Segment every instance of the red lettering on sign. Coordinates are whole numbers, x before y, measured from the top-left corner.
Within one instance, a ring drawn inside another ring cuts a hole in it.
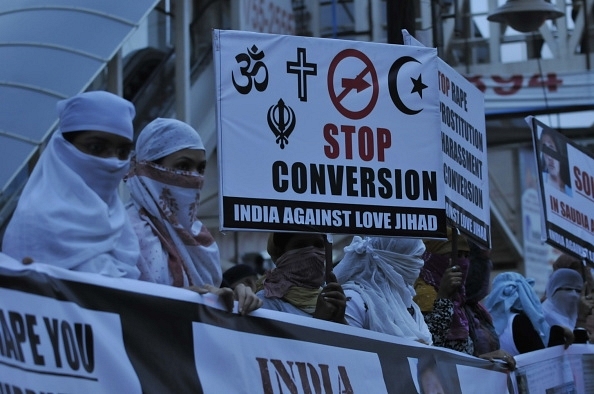
[[[573,170],[575,178],[575,186],[577,191],[586,196],[592,198],[594,197],[594,177],[586,172],[581,170],[579,167],[575,166],[574,165]]]
[[[549,73],[544,76],[540,74],[533,74],[530,78],[519,75],[513,75],[509,77],[502,77],[498,75],[493,75],[490,77],[494,83],[493,91],[496,95],[507,96],[512,95],[520,91],[522,87],[527,88],[541,88],[545,87],[549,92],[556,92],[563,83],[563,80],[559,78],[556,73]],[[483,93],[487,91],[488,87],[484,80],[485,77],[481,75],[476,75],[472,76],[466,76],[467,80],[472,83]],[[527,80],[527,84],[523,83]]]
[[[341,133],[343,134],[344,148],[344,157],[349,160],[353,160],[354,144],[354,134],[356,134],[357,151],[360,158],[364,161],[372,161],[375,157],[380,162],[385,161],[385,151],[391,147],[391,132],[385,128],[379,128],[375,131],[371,128],[367,126],[360,127],[358,131],[353,125],[341,125],[340,128],[336,125],[329,123],[323,127],[323,137],[327,143],[324,147],[324,154],[330,159],[337,159],[340,155],[341,142],[336,137]]]
[[[528,87],[546,87],[548,91],[552,92],[556,92],[558,87],[563,83],[563,79],[558,79],[555,73],[548,73],[545,80],[538,74],[533,75],[529,80]]]
[[[510,95],[514,94],[519,91],[522,85],[523,79],[522,75],[514,75],[509,78],[504,78],[499,76],[493,75],[492,78],[496,83],[506,85],[505,87],[495,87],[494,90],[495,93],[501,95]]]
[[[470,76],[466,77],[467,80],[475,85],[480,91],[484,93],[487,89],[487,87],[483,81],[482,80],[482,75],[478,75],[474,76]]]

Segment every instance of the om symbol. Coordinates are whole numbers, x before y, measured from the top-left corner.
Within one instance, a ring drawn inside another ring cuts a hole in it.
[[[243,53],[236,55],[235,59],[240,66],[240,73],[247,82],[241,86],[236,80],[233,71],[232,74],[233,85],[240,94],[249,94],[252,88],[252,85],[260,92],[264,91],[267,87],[268,81],[268,71],[266,65],[261,61],[264,57],[264,53],[258,49],[256,45],[253,45],[248,51],[248,53]],[[263,73],[259,72],[263,69]],[[254,62],[252,65],[252,59]]]

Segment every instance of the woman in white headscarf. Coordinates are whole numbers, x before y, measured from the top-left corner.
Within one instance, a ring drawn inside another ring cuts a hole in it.
[[[375,237],[363,238],[355,236],[349,246],[345,248],[344,258],[333,270],[347,297],[346,318],[350,326],[351,325],[410,339],[432,345],[432,337],[423,315],[413,299],[415,291],[413,286],[424,263],[422,256],[425,250],[425,246],[422,240],[390,237]]]
[[[126,183],[130,191],[131,201],[127,208],[140,243],[141,255],[138,265],[142,280],[179,287],[218,288],[223,280],[218,246],[209,231],[197,217],[206,164],[205,148],[198,132],[189,125],[176,119],[157,118],[147,125],[139,135]],[[241,285],[235,291],[241,312],[246,313],[260,306],[261,302],[248,287]]]
[[[139,255],[138,242],[117,192],[118,185],[129,168],[129,155],[132,145],[135,110],[132,103],[108,92],[94,91],[82,93],[58,102],[59,127],[53,135],[35,167],[24,189],[12,218],[6,230],[3,241],[3,252],[19,261],[25,259],[79,271],[99,273],[107,276],[136,278],[140,275],[136,265]]]
[[[501,348],[507,351],[513,356],[548,347],[563,344],[567,347],[574,341],[572,330],[563,326],[549,324],[545,318],[542,306],[533,288],[533,280],[529,280],[519,273],[511,272],[504,272],[499,274],[494,278],[491,291],[484,301],[485,306],[491,314],[496,331],[499,336]]]
[[[542,307],[546,320],[551,326],[558,325],[574,329],[578,318],[578,311],[583,284],[583,280],[580,274],[575,270],[568,268],[561,268],[553,271],[548,281],[545,292],[546,300],[543,302]]]

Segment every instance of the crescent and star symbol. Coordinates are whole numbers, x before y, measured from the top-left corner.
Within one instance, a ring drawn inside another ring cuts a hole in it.
[[[403,113],[409,115],[415,115],[422,111],[422,109],[416,110],[410,108],[405,105],[400,96],[397,85],[398,75],[401,69],[406,63],[411,62],[421,63],[419,61],[410,56],[403,56],[394,62],[390,69],[388,77],[388,81],[390,96],[395,106]],[[418,93],[421,99],[422,97],[422,92],[426,87],[429,87],[422,82],[422,76],[420,73],[417,79],[410,77],[413,87],[410,93]]]

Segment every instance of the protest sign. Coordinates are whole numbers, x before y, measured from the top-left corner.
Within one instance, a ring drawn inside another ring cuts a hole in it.
[[[570,393],[582,394],[594,392],[594,346],[587,344],[573,344],[567,350],[561,345],[523,354],[516,356],[516,364],[515,379],[516,389],[519,394],[538,393],[549,393],[553,394]]]
[[[314,232],[446,238],[446,222],[441,150],[436,49],[385,44],[233,31],[215,30],[213,34],[217,99],[218,155],[220,174],[220,226],[222,230],[310,231]]]
[[[464,77],[442,60],[438,58],[438,76],[441,128],[441,151],[443,155],[443,167],[442,174],[445,184],[446,214],[452,225],[478,244],[490,249],[491,240],[489,181],[487,161],[487,146],[484,97],[483,93]],[[408,45],[424,46],[404,29],[403,33],[404,43]]]
[[[585,148],[575,143],[563,135],[529,115],[526,119],[531,128],[535,155],[538,168],[541,203],[544,215],[542,217],[543,239],[555,247],[569,254],[594,263],[594,158]]]

